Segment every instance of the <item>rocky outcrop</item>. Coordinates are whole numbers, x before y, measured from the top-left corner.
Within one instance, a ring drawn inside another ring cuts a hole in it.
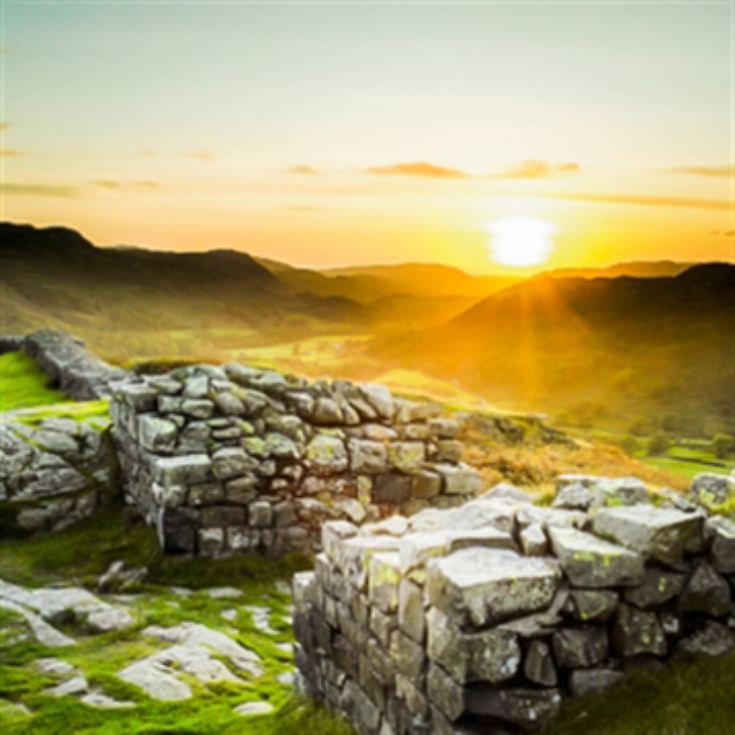
[[[26,336],[12,336],[0,338],[0,354],[13,351],[22,351],[34,358],[43,372],[47,375],[52,385],[71,397],[80,400],[91,400],[109,395],[114,382],[124,378],[129,374],[125,370],[113,367],[87,350],[82,340],[78,339],[63,331],[48,328],[36,331]]]
[[[733,605],[735,523],[721,516],[710,516],[700,502],[703,486],[723,502],[728,479],[698,478],[688,498],[671,492],[652,494],[635,478],[614,479],[570,476],[560,478],[555,507],[537,507],[527,494],[503,484],[455,509],[425,509],[409,518],[394,517],[359,527],[346,521],[327,522],[322,529],[323,552],[316,557],[314,571],[295,575],[293,588],[300,686],[307,694],[343,713],[361,734],[526,732],[543,728],[558,711],[565,696],[583,696],[616,685],[637,661],[727,653],[735,648]]]
[[[126,497],[158,530],[162,545],[167,551],[215,556],[236,551],[255,551],[273,554],[319,548],[321,524],[326,520],[344,518],[358,524],[398,512],[409,514],[431,506],[451,507],[482,488],[479,473],[461,462],[460,423],[442,415],[438,405],[400,400],[383,386],[342,381],[311,383],[289,375],[233,364],[220,367],[201,365],[177,369],[165,375],[132,378],[115,386],[111,408]]]
[[[59,530],[89,515],[117,495],[117,464],[109,430],[110,421],[102,417],[84,420],[54,417],[25,416],[19,413],[0,415],[0,530],[4,534],[19,530],[31,532]]]

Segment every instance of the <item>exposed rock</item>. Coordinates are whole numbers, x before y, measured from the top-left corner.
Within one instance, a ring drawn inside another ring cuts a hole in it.
[[[608,653],[608,640],[606,631],[603,627],[589,626],[581,626],[574,628],[563,628],[556,631],[552,637],[552,644],[556,665],[563,669],[571,669],[591,667],[604,661]]]
[[[725,626],[714,621],[705,621],[699,629],[687,637],[678,642],[675,654],[686,657],[691,657],[703,655],[708,656],[720,656],[728,653],[735,648],[735,634]]]
[[[705,560],[699,560],[686,583],[680,599],[680,607],[682,611],[700,613],[716,617],[724,616],[731,612],[732,606],[730,587],[725,578],[720,575]]]
[[[530,641],[525,657],[523,671],[526,678],[533,683],[549,687],[557,686],[558,678],[556,670],[549,645],[541,640],[535,639]]]
[[[631,657],[643,654],[652,654],[658,656],[664,656],[667,651],[666,639],[657,617],[656,613],[643,611],[622,602],[618,607],[611,634],[612,640],[616,650],[622,657]]]
[[[623,593],[624,599],[640,608],[647,609],[657,607],[679,595],[684,587],[684,574],[668,571],[650,566],[646,571],[643,581],[639,586],[626,589]]]
[[[444,558],[428,563],[427,592],[429,601],[440,609],[457,614],[476,625],[490,624],[545,608],[551,603],[559,583],[559,572],[543,559],[523,557],[511,551],[498,549],[472,548],[458,551]]]
[[[575,696],[585,696],[598,693],[611,688],[619,684],[624,679],[624,673],[618,670],[606,669],[586,669],[584,670],[577,670],[572,672],[569,679],[569,688],[571,693]]]
[[[695,502],[709,509],[725,503],[735,492],[735,477],[730,475],[710,473],[701,473],[693,479],[690,489],[690,493]]]
[[[707,519],[705,526],[705,533],[711,541],[711,557],[714,568],[719,572],[725,574],[735,573],[735,522],[723,516],[717,515]]]
[[[603,587],[634,586],[641,583],[644,574],[643,559],[639,554],[586,533],[572,529],[555,527],[548,530],[553,550],[560,561],[563,571],[574,585],[581,587]]]
[[[676,564],[681,560],[686,549],[701,544],[703,520],[701,516],[670,509],[658,508],[649,504],[638,504],[626,507],[604,508],[595,515],[593,523],[595,533],[608,538],[647,557],[666,563]]]
[[[236,706],[234,711],[238,714],[245,717],[270,714],[275,711],[273,705],[267,702],[261,701],[250,701],[237,706]]]
[[[477,689],[466,690],[466,711],[472,714],[495,717],[525,730],[540,729],[558,713],[561,703],[561,693],[556,689],[528,689],[524,688],[494,689]]]
[[[593,501],[593,495],[585,485],[580,482],[574,482],[562,486],[557,493],[552,504],[554,508],[585,511],[589,508]]]

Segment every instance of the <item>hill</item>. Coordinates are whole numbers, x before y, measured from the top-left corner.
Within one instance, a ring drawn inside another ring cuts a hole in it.
[[[438,328],[407,333],[399,340],[378,340],[369,348],[387,363],[422,369],[441,376],[450,375],[468,388],[485,394],[490,400],[555,411],[587,412],[589,419],[628,424],[648,411],[673,414],[680,424],[709,423],[732,430],[735,415],[735,265],[711,264],[694,267],[673,278],[640,278],[592,279],[540,277],[488,297]]]
[[[190,342],[176,343],[176,332],[196,333],[205,350],[216,349],[216,338],[231,339],[233,329],[244,343],[250,334],[273,339],[304,332],[334,331],[359,324],[369,318],[357,302],[334,296],[324,297],[294,290],[245,253],[223,250],[195,253],[173,253],[134,248],[97,248],[75,231],[58,227],[43,229],[7,223],[0,224],[0,296],[4,305],[0,317],[0,333],[26,332],[42,326],[56,326],[78,332],[107,355],[115,344],[134,344],[133,333],[142,345],[147,334],[166,343],[157,352],[191,350]]]

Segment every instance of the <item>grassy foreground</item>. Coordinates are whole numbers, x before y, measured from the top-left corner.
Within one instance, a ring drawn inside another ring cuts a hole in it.
[[[78,645],[68,649],[46,649],[28,640],[24,624],[11,613],[0,610],[0,717],[2,734],[100,733],[107,735],[130,733],[250,733],[254,735],[285,735],[291,733],[323,733],[327,735],[349,735],[352,731],[345,723],[322,709],[295,697],[291,684],[278,682],[278,676],[292,669],[292,655],[285,644],[293,644],[289,615],[289,594],[284,586],[293,572],[306,566],[307,560],[297,556],[278,562],[247,555],[221,560],[184,560],[161,555],[154,532],[114,507],[54,536],[0,541],[0,579],[35,586],[57,582],[91,585],[114,559],[122,559],[132,566],[146,565],[150,574],[128,602],[138,621],[133,629],[101,635],[81,636],[75,629],[64,629],[78,639]],[[222,631],[260,656],[265,673],[242,686],[223,683],[207,688],[190,681],[196,696],[183,702],[156,702],[114,676],[118,670],[162,647],[139,634],[148,625],[172,626],[185,621],[197,622]],[[134,709],[96,710],[68,697],[53,698],[43,692],[56,682],[33,666],[34,659],[54,655],[78,667],[92,685],[100,688],[108,695],[137,704]],[[242,719],[232,708],[249,700],[269,701],[276,709],[273,715]],[[268,608],[274,635],[263,634],[255,625],[248,604]],[[237,599],[212,599],[205,588],[224,585],[238,587],[244,593]],[[223,618],[224,610],[237,610],[233,620]],[[180,586],[192,591],[181,595]]]

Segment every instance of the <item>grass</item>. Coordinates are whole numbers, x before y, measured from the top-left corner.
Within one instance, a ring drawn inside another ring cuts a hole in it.
[[[13,352],[0,355],[0,412],[55,403],[69,399],[62,392],[49,386],[47,377],[40,369],[33,358],[21,352]]]
[[[735,653],[725,657],[701,659],[690,663],[673,663],[665,672],[653,671],[640,671],[633,673],[618,687],[608,692],[578,700],[570,700],[564,706],[561,717],[544,731],[544,735],[716,735],[735,732],[735,698],[731,695],[735,688]]]
[[[132,733],[251,733],[255,735],[289,735],[297,733],[323,733],[327,735],[353,735],[347,724],[323,709],[296,697],[291,686],[278,682],[276,677],[293,667],[291,655],[275,645],[294,642],[288,617],[290,597],[279,582],[287,582],[294,571],[310,564],[304,556],[278,561],[246,555],[219,560],[192,560],[162,556],[153,531],[118,508],[112,508],[55,535],[0,542],[0,579],[36,586],[58,582],[92,585],[112,560],[121,559],[131,566],[147,565],[150,575],[135,590],[136,597],[129,603],[137,618],[135,628],[86,638],[70,628],[79,645],[59,652],[29,642],[23,625],[11,614],[0,610],[0,715],[3,735],[75,733],[113,735]],[[179,703],[156,702],[114,675],[130,663],[166,646],[162,643],[139,635],[142,628],[151,625],[169,626],[192,620],[220,630],[260,655],[265,673],[241,686],[222,682],[208,689],[190,680],[196,697]],[[95,687],[116,698],[137,703],[133,710],[96,710],[69,698],[53,699],[42,692],[56,682],[38,671],[32,663],[38,657],[56,655],[77,667]],[[235,706],[249,700],[269,701],[276,709],[275,715],[243,719],[233,711]],[[275,635],[267,635],[256,629],[247,605],[268,606]],[[223,585],[239,587],[243,594],[236,599],[212,599],[204,588]],[[222,612],[229,607],[238,611],[233,621],[223,619]],[[171,585],[191,589],[187,595],[178,595]],[[21,703],[32,711],[31,718],[18,707]]]

